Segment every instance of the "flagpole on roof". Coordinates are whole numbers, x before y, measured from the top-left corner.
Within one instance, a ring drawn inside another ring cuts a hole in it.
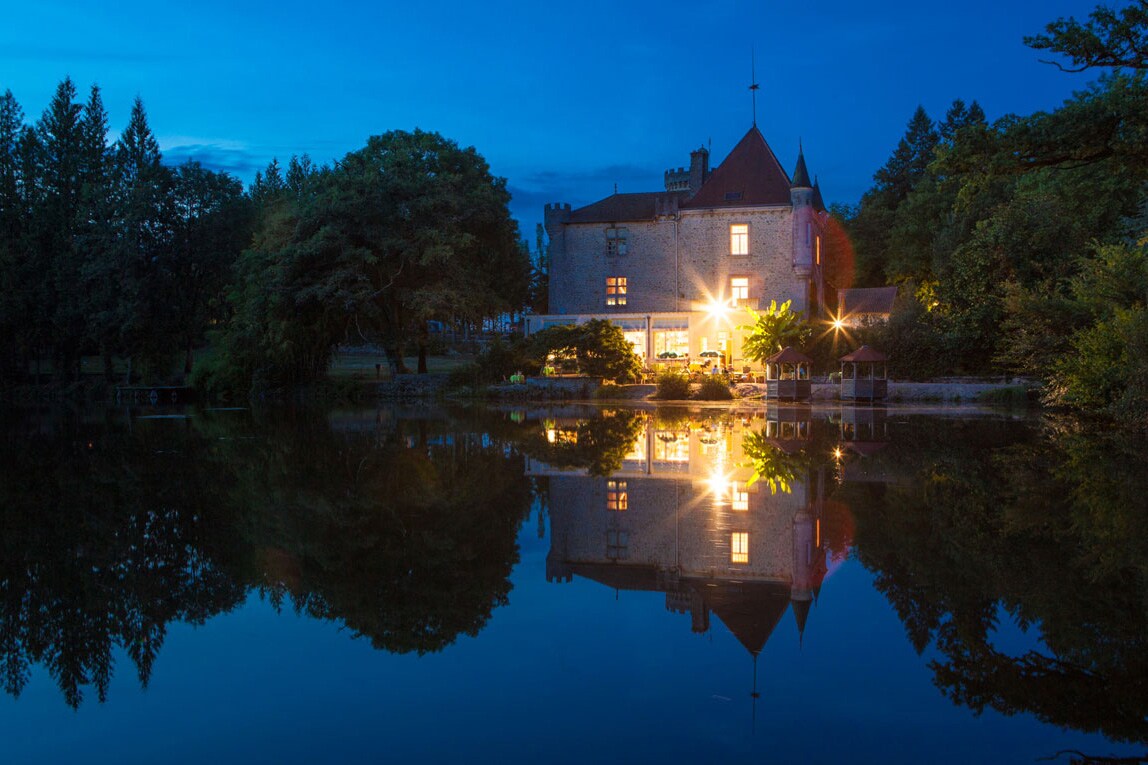
[[[756,93],[759,89],[759,85],[756,81],[755,70],[755,54],[754,47],[751,45],[751,84],[748,89],[751,91],[752,109],[752,123],[756,128]]]

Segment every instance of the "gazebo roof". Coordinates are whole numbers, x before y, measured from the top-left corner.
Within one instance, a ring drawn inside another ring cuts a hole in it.
[[[867,345],[864,345],[856,350],[840,358],[841,362],[882,362],[887,361],[888,357],[884,354],[874,349]]]
[[[788,346],[782,350],[765,359],[765,363],[812,363],[812,359],[791,347],[792,346]]]

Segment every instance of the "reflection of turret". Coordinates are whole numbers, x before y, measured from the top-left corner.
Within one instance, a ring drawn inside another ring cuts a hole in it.
[[[826,556],[826,547],[820,533],[823,514],[825,473],[822,467],[817,471],[815,497],[811,505],[801,508],[793,519],[793,539],[794,573],[791,591],[791,598],[799,636],[803,636],[811,605],[815,599],[827,573]]]
[[[815,570],[814,557],[814,518],[808,508],[803,508],[795,516],[793,522],[793,540],[794,574],[790,593],[799,632],[803,634],[813,594]]]
[[[548,555],[546,561],[546,581],[552,583],[568,583],[572,581],[573,573],[569,566],[563,561],[552,555]]]

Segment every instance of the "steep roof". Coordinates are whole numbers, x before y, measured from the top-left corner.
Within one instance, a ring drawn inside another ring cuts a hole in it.
[[[791,203],[791,181],[755,124],[744,136],[719,166],[715,168],[695,196],[680,205],[684,209],[715,208],[766,205],[787,205]]]
[[[850,353],[840,358],[840,361],[847,362],[878,362],[887,361],[887,355],[867,345],[862,345],[861,347]]]
[[[799,147],[799,154],[792,181],[792,187],[797,188],[813,188],[813,184],[811,183],[803,152]]]
[[[812,363],[812,359],[798,351],[791,346],[787,347],[765,359],[765,363]]]
[[[761,651],[790,604],[790,589],[788,585],[765,582],[748,582],[738,583],[722,581],[718,582],[696,582],[692,584],[702,597],[704,603],[726,626],[751,654],[756,655]]]
[[[568,223],[606,223],[653,220],[656,216],[659,198],[669,200],[675,197],[683,201],[689,192],[664,192],[616,193],[599,201],[572,211]]]
[[[850,314],[879,313],[891,313],[897,293],[897,286],[876,288],[860,288],[842,289],[838,291],[838,308],[842,316]]]
[[[815,176],[813,184],[813,208],[819,212],[823,212],[827,211],[822,195],[818,180]]]

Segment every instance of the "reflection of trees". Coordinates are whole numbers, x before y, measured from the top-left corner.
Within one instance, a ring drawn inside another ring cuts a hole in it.
[[[877,584],[899,613],[918,651],[933,643],[942,655],[932,663],[938,686],[955,701],[979,710],[990,707],[1004,713],[1029,712],[1045,721],[1127,740],[1148,741],[1148,521],[1141,510],[1148,491],[1148,472],[1131,466],[1143,465],[1143,438],[1136,444],[1116,437],[1053,429],[1038,435],[1014,423],[942,423],[932,420],[928,432],[903,432],[873,460],[891,472],[912,472],[918,481],[877,486],[846,486],[840,494],[852,505],[857,521],[855,552],[863,563],[877,573]],[[1040,638],[1043,645],[1014,657],[998,647],[997,628],[1004,617]]]
[[[789,453],[772,443],[765,430],[746,432],[743,437],[742,450],[754,472],[747,485],[752,485],[759,481],[768,486],[772,494],[783,493],[788,494],[799,477],[808,473],[810,462],[806,454],[802,450]]]
[[[171,621],[199,623],[240,603],[251,586],[292,602],[306,613],[343,622],[378,646],[393,650],[434,650],[449,644],[459,633],[476,634],[496,605],[506,602],[518,524],[530,507],[529,485],[522,483],[521,459],[503,443],[451,422],[402,421],[385,432],[336,434],[318,417],[284,418],[281,411],[254,429],[246,419],[196,419],[195,426],[151,423],[80,425],[69,421],[36,429],[15,425],[0,429],[0,668],[7,692],[19,695],[35,663],[45,666],[71,705],[78,706],[88,685],[104,700],[112,674],[115,646],[127,652],[145,686]]]
[[[605,409],[598,414],[579,419],[574,423],[556,428],[560,435],[552,440],[544,430],[533,429],[526,433],[519,442],[523,450],[531,457],[554,467],[586,469],[590,475],[607,476],[620,469],[627,454],[632,450],[646,423],[646,415],[640,411],[621,409]]]
[[[101,701],[105,698],[112,672],[112,646],[121,645],[135,665],[142,684],[146,684],[170,620],[198,623],[238,603],[243,592],[201,554],[216,532],[204,509],[215,506],[214,486],[198,459],[201,445],[184,433],[165,433],[163,446],[153,442],[147,429],[132,435],[112,429],[84,428],[69,422],[48,433],[17,427],[5,428],[0,446],[0,642],[5,690],[18,696],[28,680],[31,664],[44,664],[72,707],[81,703],[84,685],[93,685]]]
[[[240,491],[245,507],[242,533],[249,546],[246,576],[275,597],[289,596],[297,607],[316,617],[339,620],[380,648],[395,651],[435,651],[447,646],[460,634],[476,635],[495,606],[506,603],[511,566],[517,561],[516,530],[529,509],[530,495],[519,456],[508,456],[503,446],[451,423],[403,422],[390,434],[333,434],[321,421],[297,421],[286,426],[290,432],[257,443],[240,458],[246,466]]]

